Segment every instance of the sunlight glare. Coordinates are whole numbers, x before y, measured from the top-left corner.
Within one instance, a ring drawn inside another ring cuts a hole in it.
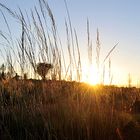
[[[88,68],[86,67],[83,67],[82,76],[83,74],[82,78],[82,81],[92,85],[95,85],[99,83],[99,80],[97,72],[97,68],[93,65]]]

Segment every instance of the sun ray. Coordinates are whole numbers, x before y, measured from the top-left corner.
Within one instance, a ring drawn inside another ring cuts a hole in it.
[[[83,76],[82,77],[82,81],[87,83],[93,85],[99,84],[99,78],[97,72],[97,68],[93,65],[92,64],[89,68],[85,67],[83,67],[83,71],[82,72]]]

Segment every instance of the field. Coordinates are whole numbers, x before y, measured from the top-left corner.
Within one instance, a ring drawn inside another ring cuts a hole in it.
[[[129,88],[110,86],[104,86],[100,85],[96,86],[91,86],[87,84],[75,82],[57,81],[23,80],[16,80],[15,79],[8,81],[1,81],[0,84],[0,138],[3,140],[18,139],[23,140],[27,139],[42,140],[105,140],[138,140],[140,136],[140,115],[132,112],[132,104],[136,97],[140,97],[140,89],[134,88]]]
[[[125,85],[127,87],[120,87],[115,84],[114,71],[115,67],[117,70],[116,75],[121,77],[121,69],[118,64],[116,68],[112,62],[112,54],[118,45],[120,43],[115,43],[113,47],[106,49],[102,47],[102,43],[100,39],[100,33],[97,27],[94,34],[92,36],[89,18],[85,21],[86,30],[82,35],[81,29],[85,29],[80,26],[80,21],[76,24],[80,27],[80,31],[73,26],[67,2],[66,0],[63,1],[65,9],[64,25],[57,25],[61,22],[55,19],[59,20],[63,17],[56,18],[53,13],[47,0],[38,0],[38,4],[31,9],[23,10],[25,6],[15,9],[11,9],[7,6],[1,3],[0,4],[0,18],[2,26],[0,30],[0,140],[140,140],[140,88],[133,87],[133,76],[129,72]],[[120,63],[121,67],[125,67],[127,71],[126,63],[130,60],[122,61],[125,57],[123,56]],[[106,29],[108,38],[112,36]],[[117,29],[121,35],[124,31]],[[110,30],[115,30],[111,22],[112,29],[109,27]],[[136,56],[131,56],[132,61]],[[132,69],[138,69],[130,65]],[[128,48],[126,49],[122,48],[127,52]],[[86,39],[83,39],[83,34]],[[139,46],[134,43],[133,45]],[[80,6],[80,2],[77,8]],[[136,63],[136,61],[130,63]],[[118,63],[116,58],[116,63]]]

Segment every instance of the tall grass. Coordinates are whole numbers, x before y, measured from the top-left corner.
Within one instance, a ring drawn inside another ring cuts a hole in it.
[[[30,9],[30,13],[24,12],[19,8],[18,12],[13,11],[4,5],[0,4],[2,10],[0,11],[6,10],[12,17],[18,21],[21,28],[21,34],[18,39],[13,39],[11,30],[7,20],[3,12],[1,12],[7,28],[9,33],[8,37],[2,32],[0,32],[1,36],[9,46],[7,51],[7,45],[3,48],[8,52],[7,57],[7,62],[11,67],[14,71],[18,71],[23,78],[24,73],[29,73],[30,70],[31,72],[29,77],[33,78],[37,78],[36,72],[36,66],[38,62],[52,63],[54,67],[51,71],[51,79],[55,79],[59,80],[63,79],[68,80],[82,81],[82,71],[84,64],[82,63],[80,46],[79,45],[77,33],[75,28],[73,28],[71,19],[66,0],[64,1],[66,9],[67,15],[65,22],[65,26],[67,42],[66,46],[60,42],[62,42],[60,37],[55,18],[51,9],[47,1],[43,0],[39,0],[39,8],[34,7],[34,9]],[[96,61],[98,72],[97,71],[98,78],[98,82],[101,83],[101,75],[105,75],[101,73],[106,61],[114,50],[118,44],[115,45],[108,53],[101,63],[100,56],[101,45],[100,41],[99,32],[97,28],[96,49]],[[90,36],[90,29],[89,20],[87,20],[87,51],[89,67],[86,69],[90,69],[93,64],[93,51],[92,40]],[[68,58],[65,51],[64,51],[67,45],[68,54],[67,52]],[[31,76],[33,72],[35,73]]]
[[[139,89],[132,89],[112,87],[105,87],[101,86],[97,87],[93,87],[86,84],[73,82],[57,81],[48,81],[40,83],[40,81],[34,80],[19,81],[14,80],[0,83],[0,119],[1,139],[46,139],[50,140],[57,139],[66,139],[70,140],[75,139],[84,140],[101,140],[99,139],[108,140],[119,140],[117,129],[122,132],[124,126],[130,121],[134,119],[129,113],[128,115],[129,108],[127,108],[132,102],[135,97],[135,93],[139,95]]]
[[[66,1],[64,1],[65,3],[68,19],[65,20],[66,39],[67,41],[66,46],[63,46],[57,27],[56,20],[46,0],[39,0],[39,10],[35,7],[29,12],[31,13],[24,12],[19,8],[19,12],[15,12],[4,5],[0,4],[2,11],[4,10],[17,20],[21,29],[19,38],[13,39],[12,33],[4,12],[1,12],[3,18],[8,29],[9,35],[6,34],[0,30],[0,36],[5,42],[4,47],[1,51],[7,67],[6,71],[12,77],[0,80],[0,139],[15,139],[62,140],[118,140],[124,138],[128,134],[122,131],[125,126],[130,120],[135,121],[136,118],[129,113],[129,110],[132,103],[136,96],[139,98],[140,94],[140,90],[135,88],[118,88],[114,86],[90,86],[84,83],[81,83],[82,77],[82,68],[83,66],[79,40],[76,29],[72,25],[70,15]],[[110,85],[112,81],[111,59],[109,59],[111,54],[117,46],[117,44],[110,50],[102,62],[100,58],[101,52],[100,54],[101,47],[99,33],[97,29],[96,48],[96,59],[99,79],[102,74],[102,80],[104,84],[104,76],[106,72],[106,63],[108,61]],[[50,77],[47,78],[53,80],[37,80],[37,71],[36,66],[38,62],[49,63],[53,64],[54,68],[50,72]],[[87,46],[86,48],[88,56],[89,66],[93,64],[93,56],[92,52],[93,50],[92,41],[90,35],[90,29],[89,20],[87,20]],[[33,80],[25,79],[17,80],[12,78],[18,71],[22,77],[27,73],[32,78],[36,78]],[[64,47],[66,47],[68,53],[64,52]],[[79,82],[71,82],[74,80]],[[137,118],[139,122],[139,115]],[[67,82],[63,80],[69,80]],[[103,73],[98,72],[103,71]]]

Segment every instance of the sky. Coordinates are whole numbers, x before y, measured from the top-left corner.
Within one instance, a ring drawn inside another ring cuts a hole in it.
[[[86,29],[86,22],[88,17],[90,24],[90,33],[93,43],[94,52],[93,53],[95,59],[96,51],[95,53],[96,43],[96,33],[97,27],[99,30],[101,46],[101,59],[102,61],[108,52],[115,44],[119,42],[118,46],[116,48],[112,54],[111,57],[112,66],[113,80],[114,83],[123,85],[127,84],[128,80],[128,74],[130,73],[132,80],[133,85],[139,84],[140,78],[140,61],[139,63],[140,57],[140,15],[139,17],[140,9],[140,1],[138,0],[81,0],[67,0],[67,3],[70,14],[70,17],[72,22],[72,26],[76,29],[80,42],[80,48],[82,52],[83,57],[85,56],[86,42],[87,38]],[[64,24],[67,17],[65,3],[64,5],[64,0],[47,0],[52,10],[55,17],[59,33],[64,38],[65,34]],[[38,5],[38,0],[0,0],[0,2],[4,4],[8,7],[16,11],[19,7],[23,10],[27,10],[32,9],[34,5]],[[10,23],[15,32],[18,27],[14,26],[14,21],[9,19]],[[0,24],[0,28],[5,29],[2,21]]]

